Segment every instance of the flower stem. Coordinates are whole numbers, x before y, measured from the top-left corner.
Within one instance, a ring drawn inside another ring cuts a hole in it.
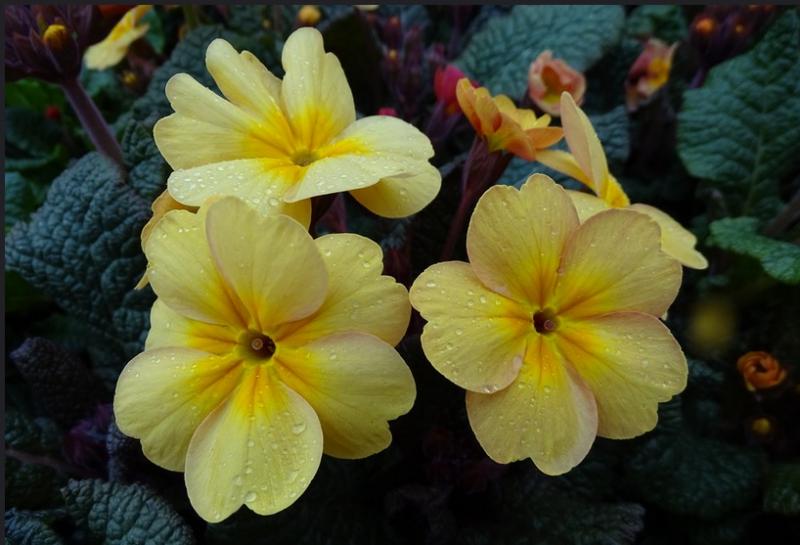
[[[63,82],[62,87],[73,109],[77,115],[84,129],[90,138],[96,149],[120,165],[124,165],[123,155],[120,146],[111,130],[94,102],[77,79],[77,78]]]

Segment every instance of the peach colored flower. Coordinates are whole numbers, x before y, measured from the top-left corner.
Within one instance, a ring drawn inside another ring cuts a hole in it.
[[[657,91],[667,83],[671,71],[672,61],[677,44],[670,46],[659,40],[651,38],[647,42],[642,52],[633,64],[626,79],[626,104],[629,111],[637,109],[639,105],[645,102]]]
[[[773,356],[767,352],[761,351],[751,351],[741,356],[737,362],[737,368],[742,375],[746,386],[748,390],[753,391],[767,389],[780,384],[785,380],[787,373],[778,360]]]
[[[562,92],[568,92],[578,105],[582,104],[586,88],[586,79],[582,73],[574,69],[561,59],[554,59],[551,50],[544,50],[530,66],[528,77],[528,94],[532,101],[545,112],[554,116],[560,116],[560,99]]]

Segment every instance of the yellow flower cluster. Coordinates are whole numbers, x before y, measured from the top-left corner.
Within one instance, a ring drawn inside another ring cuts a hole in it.
[[[409,411],[417,394],[413,375],[394,347],[406,333],[412,304],[427,321],[421,340],[426,356],[439,372],[466,391],[470,425],[489,456],[502,463],[529,457],[546,474],[567,472],[584,458],[596,437],[629,438],[654,428],[659,404],[684,389],[688,369],[680,347],[660,320],[675,297],[682,281],[679,260],[692,267],[705,264],[667,215],[643,205],[631,205],[607,168],[600,144],[583,114],[566,93],[559,108],[571,154],[545,149],[560,140],[563,130],[504,99],[462,81],[457,88],[459,105],[491,152],[506,151],[559,168],[587,184],[599,198],[567,191],[543,175],[533,175],[521,189],[494,186],[481,197],[466,233],[469,262],[439,262],[420,274],[409,291],[383,272],[383,253],[376,243],[354,234],[333,234],[314,239],[308,232],[313,197],[345,191],[376,214],[399,218],[419,211],[437,195],[441,181],[428,137],[400,119],[380,115],[356,119],[352,95],[337,57],[324,51],[321,33],[307,26],[289,36],[281,57],[286,76],[280,81],[253,55],[218,39],[209,45],[205,61],[224,99],[185,74],[174,75],[165,88],[175,113],[159,121],[154,130],[157,146],[173,169],[166,191],[153,203],[154,217],[142,233],[148,279],[156,295],[145,350],[128,363],[117,384],[113,408],[121,431],[140,440],[146,457],[163,468],[184,472],[189,498],[198,515],[211,522],[223,520],[244,505],[259,514],[275,513],[294,503],[315,476],[323,453],[340,458],[362,458],[383,450],[392,442],[388,422]]]

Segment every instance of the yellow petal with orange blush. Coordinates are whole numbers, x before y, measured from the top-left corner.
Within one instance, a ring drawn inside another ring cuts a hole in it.
[[[273,514],[293,504],[307,487],[318,469],[322,453],[323,439],[319,421],[313,409],[302,397],[278,380],[273,369],[268,365],[245,365],[240,383],[232,395],[200,424],[191,440],[186,457],[185,481],[190,502],[197,513],[206,521],[217,522],[231,515],[243,505],[261,515]]]
[[[307,201],[289,203],[284,200],[285,195],[292,189],[301,175],[300,168],[284,160],[276,159],[241,159],[230,161],[225,161],[192,168],[176,170],[169,176],[168,187],[170,194],[179,201],[187,205],[198,206],[207,199],[216,196],[228,196],[237,197],[249,204],[264,215],[275,215],[284,214],[296,220],[307,228],[310,224],[311,204]]]
[[[598,213],[583,223],[565,248],[560,267],[561,272],[552,302],[554,308],[561,315],[573,318],[597,316],[610,312],[637,311],[660,317],[666,311],[678,292],[682,277],[682,270],[679,263],[660,250],[660,229],[655,222],[643,214],[634,211],[614,209]]]
[[[276,338],[279,342],[297,346],[331,334],[352,331],[357,331],[371,334],[394,346],[403,338],[408,326],[411,310],[406,288],[389,276],[380,275],[383,269],[383,253],[380,246],[367,238],[353,234],[329,234],[314,240],[328,273],[328,288],[324,302],[313,314],[298,322],[286,324],[276,332]]]
[[[222,403],[235,388],[240,379],[241,371],[239,361],[230,357],[220,357],[195,349],[172,347],[149,350],[137,356],[128,363],[118,379],[114,400],[114,412],[117,424],[122,432],[129,436],[140,439],[145,456],[159,466],[175,471],[183,471],[186,454],[192,436],[204,418]]]
[[[150,328],[145,345],[145,350],[152,350],[157,348],[180,347],[192,348],[216,355],[223,355],[231,353],[236,347],[239,331],[229,326],[210,324],[190,319],[174,311],[160,299],[156,299],[151,309],[150,316]]]
[[[156,224],[144,246],[144,252],[148,260],[147,276],[156,295],[175,311],[186,317],[212,324],[246,327],[247,320],[240,302],[231,296],[212,259],[205,233],[205,209],[196,214],[185,210],[174,210],[169,212]]]
[[[343,70],[337,57],[330,53],[325,53],[321,33],[313,28],[308,27],[298,29],[289,36],[282,50],[282,64],[286,74],[283,78],[281,96],[295,136],[307,150],[313,150],[325,144],[356,120],[355,109],[352,94]]]
[[[362,458],[383,450],[390,444],[392,438],[388,422],[411,410],[416,394],[415,382],[408,367],[400,356],[389,344],[368,334],[352,332],[323,337],[295,349],[280,349],[278,373],[282,381],[299,394],[311,405],[319,418],[324,438],[324,452],[332,456],[349,459]]]
[[[563,92],[561,96],[561,117],[564,134],[571,152],[581,169],[592,183],[592,189],[603,199],[607,190],[607,181],[609,174],[606,158],[601,143],[588,118],[582,110],[576,105],[574,100],[568,92]]]
[[[441,175],[438,169],[429,163],[420,161],[410,172],[399,175],[381,178],[376,184],[363,189],[352,190],[351,194],[360,203],[372,212],[383,217],[394,218],[401,218],[417,213],[430,203],[437,195],[441,187]]]
[[[435,264],[427,269],[415,280],[410,293],[411,303],[427,321],[421,339],[426,356],[437,370],[455,384],[472,391],[495,391],[505,387],[517,377],[525,351],[528,336],[533,330],[530,315],[523,306],[486,288],[480,281],[467,263],[453,261]]]
[[[208,209],[205,230],[214,265],[246,310],[249,318],[248,328],[267,334],[283,323],[307,317],[319,308],[324,300],[328,286],[327,272],[316,245],[303,226],[286,216],[265,217],[239,199],[227,197],[212,204]]]
[[[555,336],[557,346],[567,360],[571,362],[594,394],[597,404],[599,418],[598,435],[615,439],[631,438],[654,429],[658,419],[658,402],[665,402],[685,389],[688,370],[685,358],[679,345],[667,328],[657,317],[639,313],[621,312],[574,321],[563,320]]]
[[[697,240],[695,236],[667,214],[656,208],[645,204],[634,204],[628,208],[645,214],[658,223],[661,230],[661,243],[663,251],[688,267],[701,270],[708,267],[708,261],[695,247]]]
[[[493,394],[467,393],[467,410],[470,424],[480,444],[493,460],[504,463],[531,458],[539,470],[549,475],[558,475],[567,472],[583,460],[589,451],[597,433],[597,410],[592,392],[578,375],[560,355],[551,339],[536,334],[529,345],[523,366],[516,380],[506,388]]]
[[[590,189],[595,190],[594,183],[585,173],[572,154],[561,150],[542,150],[537,153],[536,160],[552,169],[562,173],[584,184]]]
[[[545,175],[535,173],[519,190],[506,186],[491,187],[479,200],[471,219],[467,235],[467,249],[473,270],[485,285],[496,292],[529,305],[532,311],[544,306],[555,285],[562,252],[569,238],[579,225],[577,214],[565,190]]]
[[[164,190],[153,202],[151,206],[152,216],[142,229],[140,237],[143,249],[154,227],[166,213],[172,210],[188,210],[194,212],[195,208],[186,206],[177,201],[171,196],[167,190]],[[134,289],[143,289],[149,282],[146,272]]]

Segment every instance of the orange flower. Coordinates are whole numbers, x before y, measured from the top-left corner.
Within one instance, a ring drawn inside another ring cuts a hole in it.
[[[537,150],[548,148],[558,142],[563,136],[562,128],[548,126],[551,118],[548,114],[537,118],[532,110],[517,108],[506,95],[491,96],[485,87],[474,88],[466,77],[458,81],[456,88],[456,94],[459,105],[478,135],[485,137],[489,152],[504,150],[529,161],[535,160]]]
[[[561,59],[554,59],[551,50],[544,50],[530,66],[528,77],[528,90],[529,96],[534,103],[545,112],[554,116],[560,116],[560,99],[562,92],[568,92],[578,105],[582,104],[586,88],[586,79],[582,73],[574,69]]]
[[[753,391],[767,389],[780,384],[785,380],[787,373],[778,360],[769,353],[762,351],[752,351],[743,355],[738,359],[737,366],[744,379],[745,384],[748,390]]]
[[[629,111],[633,111],[642,103],[651,97],[655,92],[666,84],[670,74],[674,52],[677,47],[677,43],[670,46],[659,40],[650,38],[647,42],[642,52],[633,64],[626,79],[626,103]]]

